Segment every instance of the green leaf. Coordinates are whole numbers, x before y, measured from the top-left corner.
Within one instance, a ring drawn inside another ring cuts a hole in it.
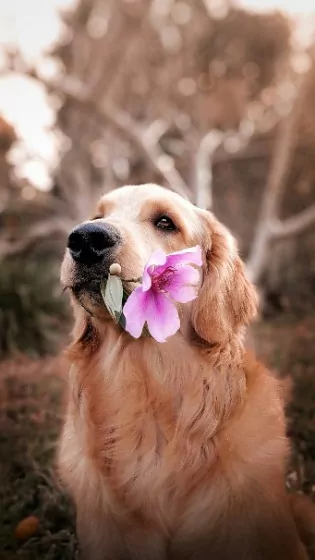
[[[125,329],[126,325],[126,320],[124,314],[122,313],[119,320],[119,323],[122,328]]]
[[[101,293],[105,304],[111,316],[116,324],[119,322],[122,312],[123,288],[122,282],[120,277],[109,274],[106,283],[102,283],[101,288]]]
[[[133,290],[130,286],[123,285],[120,277],[109,274],[108,279],[103,281],[101,285],[101,293],[106,307],[115,323],[120,325],[124,330],[126,326],[126,320],[123,311],[123,307]],[[142,336],[151,336],[145,323],[142,333]]]

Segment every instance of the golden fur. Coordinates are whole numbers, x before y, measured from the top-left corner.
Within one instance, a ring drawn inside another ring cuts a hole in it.
[[[305,542],[314,534],[314,513],[310,503],[293,506],[285,491],[284,478],[289,447],[285,434],[282,390],[277,380],[243,348],[244,328],[256,314],[256,291],[247,279],[232,236],[210,213],[198,209],[175,194],[154,185],[121,188],[103,197],[94,218],[114,225],[121,233],[123,241],[114,259],[121,264],[123,278],[141,276],[144,265],[153,250],[160,247],[169,252],[198,244],[203,247],[204,271],[198,298],[180,309],[182,330],[162,345],[149,338],[133,339],[109,318],[101,301],[86,288],[72,297],[76,321],[73,344],[69,351],[70,363],[68,408],[60,446],[59,460],[61,476],[73,497],[77,508],[77,528],[83,558],[93,560],[208,560],[300,560],[308,558],[298,535],[297,527]],[[62,283],[71,290],[81,282],[88,283],[88,272],[80,270],[67,252],[62,268]],[[170,215],[180,229],[176,234],[156,231],[151,218],[157,213]]]

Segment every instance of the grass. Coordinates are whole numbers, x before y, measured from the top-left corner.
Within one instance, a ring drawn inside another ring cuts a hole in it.
[[[55,448],[62,420],[63,398],[67,365],[59,358],[47,358],[33,359],[22,356],[0,363],[0,480],[0,560],[20,559],[25,560],[71,560],[77,558],[77,545],[74,529],[74,512],[71,504],[60,487],[54,468]],[[293,316],[285,316],[278,319],[259,324],[255,328],[256,339],[259,343],[259,355],[270,366],[276,368],[280,375],[291,374],[295,382],[294,398],[288,409],[288,432],[292,439],[292,460],[288,474],[288,487],[303,491],[315,497],[315,317],[308,317],[300,320]],[[41,522],[37,533],[24,542],[18,542],[13,534],[17,524],[29,515],[36,515]]]
[[[64,384],[59,372],[66,372],[59,360],[49,358],[38,360],[24,358],[9,362],[3,362],[0,369],[1,386],[1,395],[0,468],[1,478],[0,501],[0,559],[20,558],[24,560],[72,560],[76,553],[76,539],[74,533],[74,512],[70,503],[60,486],[54,470],[55,445],[59,434],[61,422],[61,406]],[[37,534],[25,542],[18,542],[14,535],[15,529],[19,522],[31,514],[37,516],[41,522]]]

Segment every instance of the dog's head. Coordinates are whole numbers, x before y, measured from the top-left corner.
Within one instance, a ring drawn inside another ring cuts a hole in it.
[[[182,312],[185,316],[185,323],[190,325],[190,330],[198,339],[211,343],[223,342],[239,331],[254,315],[256,308],[256,297],[254,289],[245,276],[243,264],[238,255],[234,239],[225,227],[220,224],[211,213],[199,209],[178,195],[157,185],[126,186],[113,191],[102,198],[94,215],[91,219],[77,226],[70,234],[61,272],[61,280],[63,285],[71,290],[74,304],[83,308],[89,314],[104,322],[110,320],[104,305],[100,291],[100,283],[107,275],[111,264],[115,262],[121,265],[123,279],[142,277],[144,267],[153,251],[160,248],[169,253],[200,244],[203,249],[204,266],[198,298],[191,304],[183,306]]]

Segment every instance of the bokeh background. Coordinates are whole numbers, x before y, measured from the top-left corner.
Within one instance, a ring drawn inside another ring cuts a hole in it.
[[[85,219],[102,193],[128,183],[157,182],[189,197],[197,205],[210,208],[235,234],[250,277],[257,283],[261,297],[260,316],[251,333],[249,343],[278,376],[290,376],[294,383],[293,399],[288,408],[288,432],[292,439],[292,460],[288,469],[287,488],[315,495],[315,58],[315,8],[306,0],[13,0],[0,0],[0,463],[0,558],[63,560],[76,557],[72,507],[60,487],[54,471],[54,451],[62,417],[64,386],[68,366],[61,354],[72,328],[67,296],[59,288],[59,268],[67,236],[73,225]]]

